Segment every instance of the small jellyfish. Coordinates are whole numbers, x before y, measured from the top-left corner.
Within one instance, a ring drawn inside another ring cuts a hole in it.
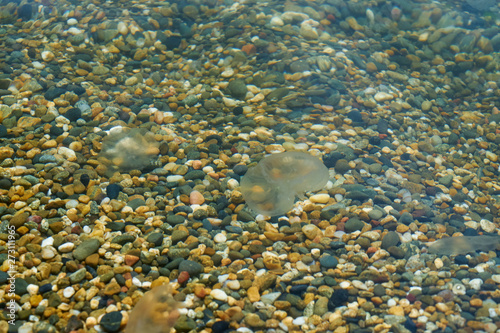
[[[99,155],[100,160],[105,164],[120,170],[142,169],[150,165],[152,161],[159,153],[159,145],[154,138],[154,134],[143,129],[134,128],[134,129],[117,127],[110,130],[109,134],[103,138],[101,151]]]
[[[293,208],[295,196],[303,197],[303,193],[307,191],[315,191],[324,187],[329,179],[329,175],[328,170],[321,160],[306,153],[300,152],[286,152],[284,153],[271,155],[263,159],[255,166],[247,171],[241,182],[241,191],[246,202],[251,209],[263,215],[274,216],[284,214]]]
[[[171,328],[174,326],[179,316],[178,305],[172,295],[172,288],[170,284],[166,285],[160,285],[147,292],[139,301],[135,306],[129,316],[129,320],[124,333],[136,333],[140,332],[151,333],[169,333]]]

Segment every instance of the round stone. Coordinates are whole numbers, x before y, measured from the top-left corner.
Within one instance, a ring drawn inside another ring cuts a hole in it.
[[[219,233],[215,235],[214,240],[217,243],[223,243],[227,241],[227,237],[223,234],[221,233]]]

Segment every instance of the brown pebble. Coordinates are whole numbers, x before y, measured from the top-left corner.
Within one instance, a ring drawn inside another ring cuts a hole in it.
[[[104,289],[104,294],[108,296],[114,295],[119,293],[121,290],[121,288],[119,284],[115,282],[110,282]]]
[[[307,238],[312,240],[313,239],[318,235],[321,234],[321,230],[316,226],[312,224],[306,224],[302,229],[302,231]]]
[[[97,267],[99,258],[99,254],[95,253],[93,254],[92,254],[85,259],[85,263],[90,266],[93,267]]]
[[[370,62],[369,61],[366,65],[366,71],[370,73],[375,72],[378,70],[375,64],[376,63]]]
[[[25,223],[29,216],[29,213],[25,212],[24,213],[18,214],[13,216],[10,220],[10,224],[18,228],[20,227]]]
[[[189,199],[190,204],[194,204],[201,205],[203,204],[205,200],[203,196],[200,192],[196,191],[192,191],[190,194]]]
[[[388,309],[388,314],[404,317],[405,315],[404,310],[402,306],[394,306]]]
[[[260,300],[260,296],[258,288],[254,286],[251,287],[247,289],[247,296],[250,302],[252,303],[256,302]]]
[[[53,148],[57,147],[57,141],[53,139],[47,141],[43,143],[42,144],[42,149],[46,149]]]
[[[274,242],[277,241],[281,241],[284,237],[285,236],[283,233],[275,232],[264,232],[264,236],[268,239]]]
[[[125,254],[125,264],[129,266],[132,266],[139,261],[140,258],[138,256],[132,255],[127,254],[126,256]]]
[[[470,300],[470,305],[474,307],[481,307],[483,303],[482,304],[482,300],[478,298],[474,298]]]
[[[291,305],[291,303],[287,301],[283,301],[280,300],[276,301],[272,304],[279,310],[286,310],[290,309]]]
[[[57,221],[49,224],[49,228],[55,233],[59,233],[64,227],[64,222],[60,221]]]
[[[0,147],[0,160],[4,160],[4,159],[12,157],[14,153],[14,150],[12,148],[8,147]]]

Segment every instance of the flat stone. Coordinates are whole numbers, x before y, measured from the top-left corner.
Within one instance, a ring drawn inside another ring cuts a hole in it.
[[[100,244],[99,240],[95,239],[88,239],[80,244],[73,252],[73,255],[76,259],[81,261],[85,259],[89,256],[94,253],[99,249],[100,245]]]

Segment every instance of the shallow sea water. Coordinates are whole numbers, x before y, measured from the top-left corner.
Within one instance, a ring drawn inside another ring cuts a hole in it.
[[[500,13],[497,1],[217,1],[42,1],[0,1],[0,332],[130,332],[129,317],[138,330],[189,332],[496,332],[500,326],[500,265],[498,241],[499,214],[500,94]],[[270,170],[273,176],[292,170],[285,181],[302,185],[284,194],[280,183],[243,177],[268,155],[296,151],[311,155],[311,161],[323,163],[316,178],[274,161]],[[261,207],[275,207],[280,198],[258,198],[261,189],[287,197],[286,212],[265,216]],[[250,187],[258,212],[245,202]],[[306,176],[322,180],[320,190]]]

